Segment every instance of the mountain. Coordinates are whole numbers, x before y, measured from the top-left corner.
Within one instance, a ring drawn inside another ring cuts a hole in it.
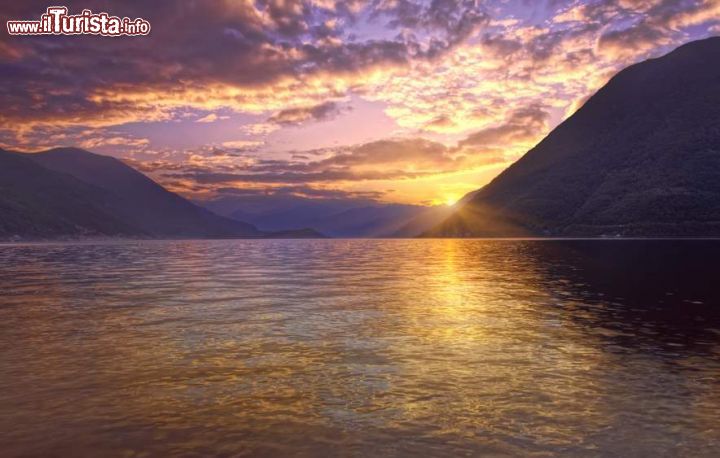
[[[69,175],[53,172],[39,165],[28,157],[0,150],[0,238],[53,238],[67,236],[146,236],[143,231],[124,222],[109,211],[116,203],[116,198],[109,192],[81,181]]]
[[[426,234],[430,236],[598,236],[611,235],[634,236],[720,236],[720,36],[687,44],[664,56],[634,65],[618,73],[573,115],[555,129],[541,142],[489,184],[474,194],[455,214]]]
[[[275,239],[319,239],[328,238],[327,236],[313,229],[309,228],[304,229],[290,230],[284,231],[270,232],[266,234],[264,238]]]
[[[405,238],[412,237],[416,237],[431,229],[454,213],[456,206],[451,206],[439,205],[441,206],[428,207],[411,218],[400,222],[403,223],[388,236],[390,237],[401,237]]]
[[[435,226],[450,214],[450,206],[429,207],[414,205],[387,204],[364,198],[309,198],[293,195],[279,193],[268,195],[251,195],[227,196],[217,199],[198,203],[219,214],[235,219],[250,222],[262,230],[277,231],[307,227],[311,227],[329,236],[336,237],[414,237]]]
[[[304,228],[279,232],[260,231],[250,224],[217,215],[167,190],[131,167],[116,159],[73,148],[59,148],[40,153],[28,154],[0,150],[0,239],[8,240],[95,237],[192,238],[227,238],[250,237],[277,238],[320,238],[324,236],[316,231]]]
[[[241,199],[233,199],[234,205],[227,216],[235,219],[248,221],[265,230],[271,231],[284,230],[302,227],[310,227],[317,228],[317,221],[331,215],[340,213],[355,204],[353,199],[331,199],[314,199],[291,195],[274,194],[272,195],[261,195],[247,196]],[[367,205],[364,200],[360,200],[363,205]],[[330,235],[337,235],[326,232]]]
[[[426,207],[414,205],[388,204],[377,204],[369,206],[353,208],[321,218],[313,222],[313,226],[323,232],[338,237],[370,237],[375,238],[414,237],[431,228],[446,216],[448,207]]]
[[[256,237],[264,235],[252,225],[224,218],[192,203],[178,195],[168,191],[143,174],[115,158],[94,154],[77,148],[57,148],[45,152],[27,155],[33,161],[49,170],[72,176],[86,183],[102,189],[116,197],[108,209],[109,213],[146,234],[156,237]]]

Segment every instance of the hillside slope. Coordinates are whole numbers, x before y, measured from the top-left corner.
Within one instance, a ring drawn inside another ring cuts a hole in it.
[[[71,176],[48,170],[26,157],[0,150],[0,238],[50,238],[80,236],[142,236],[147,234],[112,215],[112,209],[117,203],[116,198],[111,194],[101,189],[83,182]]]
[[[192,203],[180,196],[167,190],[133,168],[114,158],[95,154],[77,148],[60,148],[26,156],[38,164],[50,170],[73,176],[83,182],[101,189],[116,197],[109,205],[108,210],[119,219],[147,234],[157,237],[255,237],[264,235],[252,225],[222,217]]]
[[[664,56],[634,65],[620,72],[579,110],[559,126],[534,148],[475,195],[452,216],[425,235],[432,236],[589,236],[612,235],[637,236],[720,236],[720,36],[687,44]]]

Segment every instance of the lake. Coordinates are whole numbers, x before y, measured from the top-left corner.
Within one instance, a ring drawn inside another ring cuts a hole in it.
[[[0,454],[4,456],[420,456],[720,456],[720,241],[356,240],[229,240],[0,245]]]

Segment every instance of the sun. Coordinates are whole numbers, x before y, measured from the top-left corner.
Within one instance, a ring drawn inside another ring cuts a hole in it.
[[[448,206],[453,206],[457,203],[459,199],[457,196],[453,195],[451,196],[447,196],[445,199],[445,205]]]

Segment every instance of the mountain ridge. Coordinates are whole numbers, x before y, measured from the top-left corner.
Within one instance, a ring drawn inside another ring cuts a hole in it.
[[[714,37],[684,45],[661,57],[635,64],[619,72],[575,113],[557,127],[537,145],[487,185],[479,190],[452,216],[423,235],[440,237],[605,236],[691,236],[720,235],[720,135],[720,37]]]
[[[261,230],[270,231],[280,231],[305,227],[311,227],[330,237],[353,238],[375,237],[392,238],[415,237],[437,224],[450,214],[449,206],[429,206],[385,203],[366,198],[339,197],[319,198],[314,199],[295,195],[278,193],[270,195],[225,196],[215,200],[199,201],[197,203],[223,216],[252,223]]]
[[[55,173],[40,166],[30,159],[0,149],[0,238],[10,239],[23,238],[55,238],[70,235],[108,237],[136,237],[148,235],[126,224],[106,211],[107,207],[114,200],[114,196],[101,189],[83,182],[69,175]]]
[[[217,215],[164,188],[148,177],[118,159],[93,153],[77,148],[65,147],[37,153],[25,153],[0,150],[0,190],[4,191],[0,199],[0,240],[31,240],[116,237],[131,238],[298,238],[323,237],[321,233],[308,229],[278,233],[261,231],[252,225]]]
[[[160,237],[176,236],[205,237],[262,236],[262,233],[250,224],[232,221],[214,214],[167,190],[143,174],[116,158],[96,154],[76,148],[55,148],[50,150],[30,155],[30,159],[51,170],[72,175],[80,180],[103,189],[120,197],[114,209],[115,213],[132,225],[153,236]]]

